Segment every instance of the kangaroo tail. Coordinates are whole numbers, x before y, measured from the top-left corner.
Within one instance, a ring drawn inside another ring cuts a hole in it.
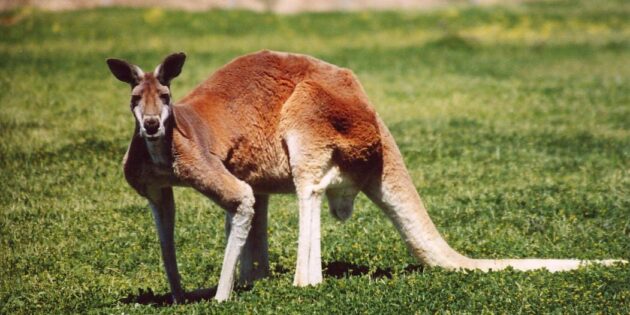
[[[535,259],[472,259],[461,254],[449,246],[437,230],[419,196],[406,169],[400,153],[389,131],[379,117],[378,122],[382,140],[383,158],[382,172],[367,184],[363,190],[367,196],[381,208],[394,223],[412,254],[424,264],[430,266],[437,266],[452,270],[465,269],[478,269],[484,271],[505,269],[511,267],[517,270],[529,270],[545,268],[552,272],[576,269],[582,266],[592,264],[611,265],[617,263],[628,263],[624,260]]]

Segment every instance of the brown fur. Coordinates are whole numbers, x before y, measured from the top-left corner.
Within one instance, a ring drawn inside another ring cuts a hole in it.
[[[266,223],[268,194],[297,192],[300,211],[298,257],[294,284],[302,286],[321,282],[320,213],[322,194],[326,194],[333,215],[343,220],[349,217],[357,192],[362,191],[385,211],[397,228],[412,253],[423,263],[455,270],[460,268],[496,270],[510,266],[520,270],[547,268],[551,271],[569,270],[594,262],[610,265],[621,261],[612,260],[594,261],[529,259],[511,260],[471,259],[452,249],[440,235],[430,218],[412,182],[393,138],[370,104],[362,87],[351,71],[302,55],[263,51],[235,59],[220,69],[172,107],[172,116],[167,115],[169,107],[159,100],[161,93],[168,93],[169,81],[180,73],[185,54],[174,54],[166,58],[157,74],[144,74],[123,60],[111,59],[107,62],[116,77],[132,86],[136,98],[140,95],[145,117],[160,116],[160,128],[168,124],[168,130],[160,135],[159,143],[154,137],[143,138],[137,131],[142,128],[138,123],[124,161],[125,177],[132,187],[148,199],[156,218],[167,276],[176,301],[183,298],[175,257],[173,234],[175,209],[171,185],[192,186],[227,210],[228,241],[217,293],[217,300],[228,299],[231,289],[236,261],[245,247],[240,266],[247,282],[268,274]]]
[[[320,251],[318,237],[304,238],[313,225],[317,226],[315,233],[319,234],[319,208],[313,215],[302,213],[306,196],[313,193],[321,197],[323,187],[312,190],[333,167],[339,167],[343,174],[334,185],[344,184],[326,191],[333,215],[344,220],[351,214],[353,201],[358,192],[373,176],[380,174],[382,167],[382,147],[377,117],[353,72],[307,56],[263,51],[235,59],[220,69],[172,107],[169,129],[157,147],[139,134],[138,124],[125,159],[125,176],[131,186],[148,199],[154,211],[167,275],[175,299],[180,300],[183,294],[175,261],[173,233],[174,204],[170,185],[192,186],[224,208],[228,214],[227,228],[238,226],[230,231],[217,296],[219,300],[227,299],[231,290],[233,269],[246,237],[245,252],[241,258],[241,278],[245,283],[268,274],[266,235],[267,194],[301,191],[300,230],[300,249],[312,251],[312,269],[302,255],[296,273],[296,285],[314,284],[321,280]],[[147,73],[141,80],[135,66],[119,60],[107,60],[116,77],[131,84],[135,95],[140,95],[144,119],[160,113],[164,108],[155,96],[168,91],[168,82],[181,71],[184,54],[175,54],[166,58],[157,74]],[[300,137],[299,147],[288,148],[287,142],[290,137]],[[166,158],[160,154],[162,144],[168,146]],[[249,236],[241,234],[253,223]],[[311,279],[304,275],[306,271],[316,276]]]
[[[252,186],[255,192],[270,193],[284,193],[292,191],[294,185],[289,164],[289,158],[282,142],[287,130],[299,130],[310,137],[311,145],[320,150],[332,149],[336,162],[352,173],[363,172],[370,168],[379,169],[380,137],[375,113],[369,104],[363,90],[351,71],[305,56],[263,51],[236,59],[219,70],[176,104],[173,109],[176,121],[176,127],[173,133],[175,160],[175,168],[183,181],[192,181],[186,169],[195,158],[187,156],[191,152],[184,146],[193,146],[196,154],[211,154],[217,157],[232,174]]]

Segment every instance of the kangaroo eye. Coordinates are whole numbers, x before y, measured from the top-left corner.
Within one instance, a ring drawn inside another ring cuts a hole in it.
[[[160,97],[164,104],[169,105],[170,103],[170,95],[168,94],[161,94]]]
[[[141,98],[141,96],[137,95],[132,95],[131,99],[131,103],[130,104],[132,108],[138,105],[139,101]]]

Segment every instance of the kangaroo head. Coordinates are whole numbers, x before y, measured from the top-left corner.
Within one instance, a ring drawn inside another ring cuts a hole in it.
[[[171,80],[180,74],[186,57],[182,52],[173,54],[165,58],[161,64],[157,66],[153,72],[144,73],[140,67],[119,59],[107,59],[107,63],[112,74],[119,80],[130,84],[131,88],[131,100],[130,105],[138,126],[140,136],[150,141],[155,141],[165,135],[165,123],[171,114],[171,97],[170,84]]]

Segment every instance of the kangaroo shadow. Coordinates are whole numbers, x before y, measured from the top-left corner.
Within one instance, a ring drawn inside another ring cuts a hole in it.
[[[323,262],[323,276],[338,279],[349,277],[368,275],[373,278],[386,278],[391,279],[395,270],[391,268],[371,268],[369,266],[340,261],[335,261],[331,262]],[[124,298],[120,300],[121,303],[128,304],[134,304],[151,305],[157,307],[162,307],[174,304],[170,291],[163,294],[155,294],[151,288],[139,289],[137,294],[130,293]],[[179,304],[186,304],[197,303],[203,301],[212,301],[217,291],[217,286],[207,288],[201,288],[185,293],[184,302]],[[401,273],[405,274],[416,272],[422,272],[424,268],[422,265],[408,265]],[[281,266],[276,266],[274,274],[286,274],[292,271]],[[234,289],[235,293],[250,291],[254,286],[241,286]]]
[[[171,293],[169,292],[162,294],[155,294],[151,288],[143,289],[139,289],[137,294],[130,294],[126,297],[120,300],[121,303],[128,304],[134,304],[151,305],[157,307],[162,307],[174,304]],[[217,286],[209,288],[202,288],[185,293],[185,300],[182,304],[186,304],[195,303],[203,301],[211,301],[215,295],[217,290]]]
[[[323,263],[324,275],[329,277],[333,277],[338,279],[353,276],[361,276],[368,275],[373,278],[386,278],[391,279],[394,272],[393,268],[381,268],[379,267],[374,269],[369,267],[369,266],[339,261],[334,261],[332,262],[327,262]],[[423,271],[424,267],[423,265],[410,265],[405,268],[400,273],[404,274]]]

